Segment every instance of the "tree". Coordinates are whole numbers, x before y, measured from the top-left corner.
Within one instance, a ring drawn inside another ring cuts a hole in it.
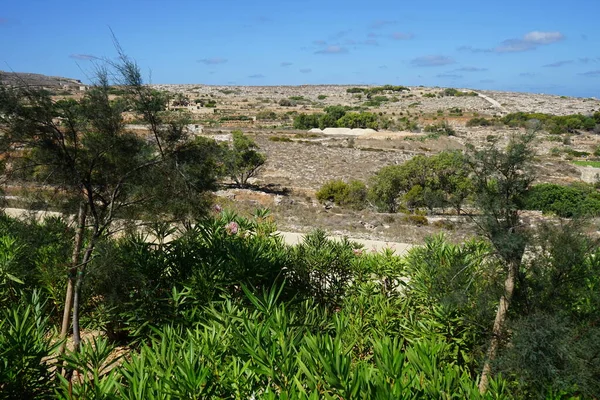
[[[302,113],[294,118],[293,123],[293,128],[298,129],[306,130],[319,127],[319,120],[322,114],[306,114]]]
[[[371,179],[368,198],[380,212],[384,212],[393,213],[397,211],[398,207],[398,203],[397,198],[402,189],[405,185],[404,183],[406,179],[402,166],[396,165],[392,165],[381,168]]]
[[[248,186],[248,180],[256,175],[261,167],[263,166],[266,160],[265,156],[257,151],[259,147],[253,140],[246,136],[240,131],[232,131],[232,143],[230,147],[226,152],[226,158],[227,170],[231,178],[235,181],[238,186],[243,187]]]
[[[478,223],[481,232],[487,237],[504,266],[505,272],[504,290],[500,299],[493,327],[492,337],[486,356],[479,386],[481,393],[486,392],[491,373],[491,364],[496,357],[502,338],[510,304],[512,299],[528,237],[527,231],[520,221],[520,211],[523,207],[523,199],[535,177],[532,164],[534,154],[531,145],[535,136],[532,132],[511,139],[505,150],[498,149],[495,142],[481,150],[476,150],[473,146],[469,146],[470,156],[470,164],[473,169],[473,182],[476,202],[481,212]]]
[[[411,209],[426,207],[432,212],[438,207],[453,206],[459,214],[464,201],[471,193],[472,187],[469,175],[470,171],[462,153],[458,151],[446,151],[430,157],[419,155],[400,165],[384,167],[376,174],[371,183],[370,197],[373,203],[380,209],[390,212],[395,212],[397,208],[397,201],[401,197],[407,207]]]
[[[119,58],[118,62],[109,61],[97,67],[96,82],[81,100],[54,101],[48,93],[28,87],[0,87],[0,144],[9,178],[15,183],[41,191],[49,185],[59,188],[67,194],[77,210],[77,227],[73,241],[71,264],[68,270],[67,289],[60,339],[65,339],[72,319],[74,344],[77,349],[80,342],[79,318],[81,289],[87,268],[99,240],[113,233],[113,223],[116,218],[129,216],[133,213],[138,216],[176,215],[181,216],[201,212],[206,199],[206,191],[215,184],[217,176],[217,161],[212,151],[215,147],[204,141],[189,139],[185,129],[188,120],[184,114],[165,112],[168,96],[145,85],[138,66],[125,55],[117,43]],[[125,110],[133,110],[146,124],[153,139],[149,140],[126,130],[122,115]],[[123,89],[123,96],[115,101],[110,98],[112,76],[119,77],[117,82]],[[165,205],[167,196],[180,206],[186,199],[188,207],[174,211]]]

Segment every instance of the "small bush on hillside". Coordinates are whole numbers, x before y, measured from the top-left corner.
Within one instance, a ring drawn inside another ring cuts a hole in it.
[[[494,125],[492,121],[482,117],[477,117],[470,119],[466,124],[467,127],[482,126],[489,126]]]
[[[270,111],[264,110],[266,111],[261,111],[257,113],[256,118],[259,120],[273,120],[277,119],[277,115],[274,111]]]
[[[366,203],[367,191],[366,185],[362,182],[355,180],[351,181],[349,184],[341,180],[333,180],[324,184],[316,194],[317,199],[321,202],[331,201],[339,206],[357,209],[361,209],[365,207]]]
[[[281,99],[278,103],[280,106],[285,107],[292,107],[296,105],[294,102],[288,99]]]
[[[448,136],[455,136],[456,132],[448,122],[444,120],[444,121],[434,124],[428,125],[423,128],[424,131],[430,133],[435,133]]]

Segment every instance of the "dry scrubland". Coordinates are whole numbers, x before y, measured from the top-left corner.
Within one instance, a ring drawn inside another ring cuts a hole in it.
[[[222,202],[246,212],[258,206],[271,207],[281,230],[303,232],[318,227],[333,233],[357,237],[419,244],[427,235],[442,231],[455,240],[461,240],[475,232],[469,219],[450,214],[429,216],[429,226],[415,226],[407,223],[401,214],[387,215],[366,210],[360,211],[325,207],[316,201],[314,194],[322,184],[332,179],[367,181],[382,166],[401,163],[417,155],[432,155],[448,149],[463,149],[468,142],[480,147],[494,136],[503,146],[511,135],[522,134],[526,129],[501,125],[482,127],[468,127],[467,122],[474,117],[494,118],[517,112],[563,115],[577,114],[590,115],[600,110],[600,101],[590,98],[574,98],[552,95],[487,91],[479,91],[469,96],[443,96],[444,88],[410,87],[408,91],[378,93],[369,99],[365,94],[347,92],[355,86],[308,86],[244,87],[189,85],[156,85],[157,89],[166,90],[185,100],[172,106],[191,111],[204,136],[224,135],[239,128],[255,140],[268,159],[254,183],[264,190],[232,189],[219,192]],[[580,180],[595,181],[596,169],[577,166],[571,161],[588,159],[576,152],[592,153],[600,143],[600,137],[592,132],[576,132],[554,135],[541,131],[536,143],[538,182],[570,183]],[[322,113],[325,107],[342,105],[373,113],[392,122],[392,127],[357,136],[311,133],[293,128],[293,117],[298,114]],[[450,136],[427,133],[423,128],[446,121],[456,133]],[[379,95],[385,96],[387,101],[371,103]],[[533,222],[539,216],[535,213],[527,213]],[[440,219],[451,222],[441,227]],[[414,124],[408,131],[406,120]],[[472,92],[466,89],[457,89],[462,92]]]

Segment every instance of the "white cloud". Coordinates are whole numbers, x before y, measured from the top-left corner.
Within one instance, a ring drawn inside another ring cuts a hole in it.
[[[495,52],[500,53],[520,52],[533,50],[542,45],[552,44],[560,41],[565,38],[563,34],[557,31],[551,32],[532,31],[526,34],[521,39],[507,39],[494,49]]]
[[[550,32],[533,31],[524,35],[523,40],[530,43],[541,44],[541,45],[554,43],[564,39],[564,35],[558,31]]]

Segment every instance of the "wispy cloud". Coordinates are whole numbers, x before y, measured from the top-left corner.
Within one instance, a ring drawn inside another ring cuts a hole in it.
[[[482,79],[484,80],[480,80],[479,83],[494,83],[495,81],[491,79]]]
[[[302,68],[304,69],[300,69],[299,72],[306,74],[311,73],[312,71],[312,69],[308,68]]]
[[[600,77],[600,70],[592,70],[594,71],[589,71],[581,73],[578,74],[578,75],[586,77]]]
[[[449,65],[455,63],[455,60],[449,57],[441,55],[430,55],[418,57],[410,61],[410,64],[417,67],[431,67]]]
[[[377,68],[382,69],[388,69],[388,66],[386,65],[381,65]]]
[[[584,64],[600,62],[600,58],[596,58],[584,57],[583,58],[579,58],[579,62],[584,63]]]
[[[409,40],[414,38],[414,36],[412,33],[400,32],[394,32],[393,34],[392,32],[391,38],[395,40]]]
[[[315,40],[314,39],[313,44],[320,46],[322,46],[327,45],[327,41],[323,40]]]
[[[459,74],[439,74],[435,76],[438,78],[443,78],[458,79],[463,78],[463,76]]]
[[[541,46],[559,42],[565,39],[565,37],[561,32],[555,31],[548,32],[536,31],[532,31],[527,33],[520,38],[514,38],[506,39],[497,46],[492,48],[479,48],[471,46],[462,46],[457,49],[460,51],[468,51],[474,53],[489,53],[493,52],[498,53],[511,53],[529,51],[534,50]]]
[[[280,66],[283,67],[288,67],[294,64],[290,62],[281,62]]]
[[[520,52],[533,50],[542,45],[547,45],[561,41],[565,38],[563,34],[557,31],[551,32],[532,31],[526,34],[521,38],[515,39],[508,39],[504,41],[498,46],[494,48],[494,52],[501,53]]]
[[[69,57],[70,58],[78,60],[87,61],[98,59],[98,57],[88,54],[70,54]]]
[[[224,58],[219,57],[216,57],[212,58],[206,58],[198,60],[197,61],[197,62],[202,63],[206,65],[212,65],[223,64],[227,62],[228,62],[228,60]]]
[[[536,76],[536,74],[531,72],[523,72],[525,73],[520,73],[519,76],[522,77],[528,78],[532,78]]]
[[[254,75],[249,75],[248,78],[257,79],[265,78],[266,77],[262,74],[252,74]]]
[[[330,45],[332,46],[327,46],[326,48],[316,51],[315,54],[341,54],[348,53],[348,52],[347,48],[335,45]]]
[[[544,65],[543,66],[543,67],[548,68],[553,68],[562,67],[562,66],[571,64],[575,61],[571,60],[562,60],[564,61],[560,61]]]
[[[487,68],[473,67],[462,67],[457,69],[454,71],[465,72],[481,72],[488,71],[488,69]]]
[[[7,18],[4,18],[0,17],[0,25],[7,24],[9,22]]]
[[[381,29],[387,26],[394,25],[398,22],[397,21],[391,20],[375,20],[369,24],[369,28],[372,29]]]

